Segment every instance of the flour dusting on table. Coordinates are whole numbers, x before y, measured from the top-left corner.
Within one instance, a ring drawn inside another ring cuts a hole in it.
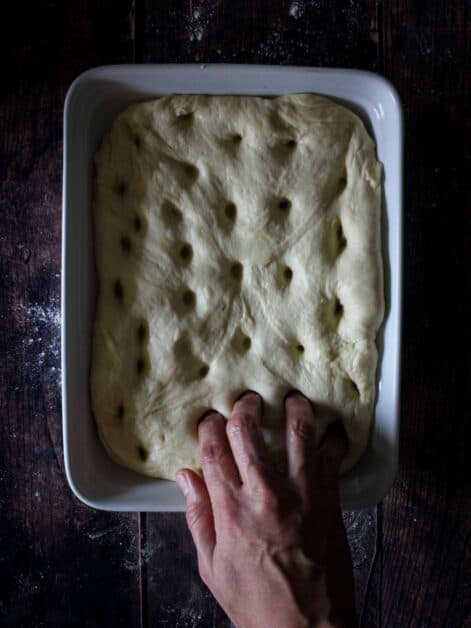
[[[190,41],[200,41],[207,36],[207,31],[214,16],[219,2],[210,2],[204,1],[199,3],[193,10],[189,17],[187,27]]]
[[[353,566],[356,569],[370,559],[372,550],[371,543],[371,535],[375,525],[375,521],[373,511],[369,510],[363,511],[343,511],[343,517],[345,526],[351,551]]]
[[[296,19],[299,19],[303,15],[305,8],[304,4],[301,2],[297,0],[296,0],[291,3],[289,10],[289,14],[291,18],[292,17]]]
[[[37,382],[39,378],[44,378],[60,385],[61,374],[60,363],[60,306],[58,298],[52,297],[47,303],[35,302],[16,305],[16,314],[23,327],[22,346],[30,376]]]

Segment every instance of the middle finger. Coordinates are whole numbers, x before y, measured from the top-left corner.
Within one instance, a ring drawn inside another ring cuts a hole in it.
[[[316,444],[313,407],[310,401],[303,395],[296,392],[287,397],[285,402],[287,451],[289,475],[306,511],[310,507],[310,484],[312,480],[313,468],[313,461]]]

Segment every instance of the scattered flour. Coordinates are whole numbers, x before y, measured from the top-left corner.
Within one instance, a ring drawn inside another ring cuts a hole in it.
[[[59,384],[61,379],[60,358],[60,324],[61,318],[59,300],[53,297],[48,303],[33,303],[26,305],[21,304],[16,307],[16,314],[23,329],[21,346],[23,351],[24,363],[32,379],[37,381],[45,377]]]
[[[370,558],[373,550],[372,543],[374,540],[374,533],[372,534],[375,525],[375,521],[373,511],[367,510],[361,511],[344,511],[343,517],[352,556],[353,568],[357,568]]]
[[[214,16],[218,5],[220,4],[221,0],[214,2],[207,0],[199,0],[197,9],[196,7],[189,17],[187,26],[188,36],[190,41],[202,41],[207,35],[207,31]]]
[[[297,0],[296,0],[291,3],[289,10],[289,16],[295,19],[298,19],[303,15],[305,8],[303,4]]]

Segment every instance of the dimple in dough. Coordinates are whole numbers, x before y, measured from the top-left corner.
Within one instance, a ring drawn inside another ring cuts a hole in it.
[[[364,451],[371,426],[375,395],[376,334],[384,313],[380,235],[381,166],[375,157],[375,146],[358,117],[346,108],[312,93],[275,97],[176,95],[132,105],[119,115],[97,153],[95,201],[96,257],[99,287],[91,366],[92,405],[101,440],[112,457],[121,464],[149,476],[173,479],[179,467],[199,468],[196,421],[210,407],[228,417],[235,398],[248,387],[259,392],[265,400],[264,434],[270,446],[279,451],[284,441],[283,397],[292,387],[300,390],[320,407],[319,439],[333,416],[321,408],[331,408],[342,417],[351,443],[342,471],[348,470]]]

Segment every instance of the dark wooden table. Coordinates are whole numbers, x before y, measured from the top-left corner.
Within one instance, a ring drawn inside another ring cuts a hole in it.
[[[92,511],[73,498],[64,476],[61,434],[59,311],[62,136],[62,110],[67,87],[77,74],[94,65],[127,62],[236,62],[365,68],[385,74],[398,88],[405,111],[405,185],[404,310],[400,470],[392,491],[374,511],[345,514],[353,553],[362,626],[413,627],[471,627],[470,495],[470,340],[471,4],[465,0],[186,0],[16,1],[1,10],[0,203],[2,214],[0,232],[1,459],[0,464],[0,626],[114,627],[121,626],[217,627],[230,625],[198,578],[193,547],[182,514],[114,514]]]

